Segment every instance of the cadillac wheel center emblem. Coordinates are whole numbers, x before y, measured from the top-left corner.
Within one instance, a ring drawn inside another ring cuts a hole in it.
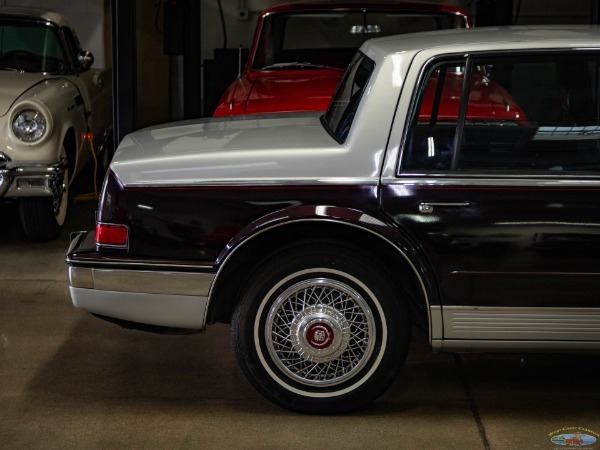
[[[313,347],[317,349],[324,349],[330,346],[333,340],[334,333],[332,328],[325,323],[317,323],[309,326],[306,331],[306,338],[308,343]]]

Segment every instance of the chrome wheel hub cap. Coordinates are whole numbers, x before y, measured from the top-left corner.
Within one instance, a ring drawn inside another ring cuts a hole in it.
[[[370,309],[367,303],[359,293],[347,284],[332,279],[316,278],[294,284],[281,293],[270,308],[265,327],[266,345],[273,360],[280,369],[294,380],[309,386],[327,386],[339,384],[353,377],[368,361],[373,351],[375,339],[375,323]]]
[[[344,315],[337,310],[321,305],[313,305],[304,310],[296,317],[292,321],[290,329],[291,339],[294,350],[305,359],[317,363],[325,363],[340,356],[346,349],[350,340],[350,326]]]

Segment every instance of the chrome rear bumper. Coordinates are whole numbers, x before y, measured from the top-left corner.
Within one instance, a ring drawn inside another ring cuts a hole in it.
[[[99,315],[120,320],[155,326],[201,330],[205,327],[209,292],[216,274],[210,273],[170,270],[150,270],[104,265],[99,261],[96,266],[90,256],[96,251],[92,233],[86,232],[72,234],[72,241],[67,256],[71,297],[74,305],[78,308]]]

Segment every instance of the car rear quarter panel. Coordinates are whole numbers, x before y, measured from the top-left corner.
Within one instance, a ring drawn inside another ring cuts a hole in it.
[[[377,214],[376,186],[363,185],[331,186],[300,185],[296,186],[249,186],[227,187],[212,186],[125,188],[124,195],[119,193],[113,194],[110,206],[104,201],[100,210],[99,221],[111,223],[128,222],[130,227],[129,254],[148,257],[185,259],[215,265],[224,258],[236,242],[241,242],[256,229],[266,226],[272,221],[279,221],[291,216],[298,208],[312,206],[318,210],[332,205],[341,208],[353,208],[359,203],[372,214]]]
[[[427,305],[435,294],[435,289],[428,284],[426,274],[428,270],[415,245],[390,225],[379,211],[377,178],[370,183],[273,186],[213,186],[178,188],[125,188],[124,195],[122,190],[114,189],[109,192],[110,202],[104,201],[99,214],[99,222],[127,223],[130,228],[129,248],[126,257],[158,263],[170,262],[184,270],[195,267],[218,272],[210,295],[209,322],[228,322],[234,307],[237,294],[254,267],[272,252],[290,243],[310,240],[337,239],[372,252],[383,261],[394,279],[402,280],[397,290],[408,292],[422,320],[427,320]]]

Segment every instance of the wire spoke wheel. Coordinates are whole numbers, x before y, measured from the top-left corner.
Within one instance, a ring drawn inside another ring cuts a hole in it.
[[[322,414],[346,412],[361,408],[381,395],[392,382],[403,364],[409,341],[409,320],[401,294],[387,276],[387,271],[374,256],[349,245],[330,241],[311,241],[306,244],[296,243],[283,248],[263,260],[249,276],[232,319],[232,341],[236,358],[246,378],[260,393],[276,404],[292,411]]]
[[[277,298],[270,310],[265,328],[265,338],[270,354],[279,367],[294,379],[307,385],[316,386],[336,385],[351,377],[363,367],[372,354],[375,340],[375,325],[371,310],[366,302],[357,291],[344,284],[331,279],[319,278],[304,281],[288,288]]]

